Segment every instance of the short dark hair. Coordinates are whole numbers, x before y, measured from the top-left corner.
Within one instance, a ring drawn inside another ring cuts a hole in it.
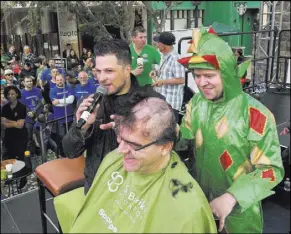
[[[25,65],[29,67],[33,66],[32,65],[30,61],[28,60],[26,60],[24,65]]]
[[[151,128],[142,130],[144,136],[153,138],[158,141],[157,144],[164,144],[170,142],[176,142],[177,138],[176,129],[176,121],[174,113],[172,108],[166,101],[164,97],[160,94],[145,86],[146,87],[139,87],[133,92],[129,95],[123,96],[116,100],[116,109],[117,115],[121,116],[120,121],[116,126],[124,126],[130,129],[132,129],[137,121],[142,121],[143,124],[148,124],[146,123],[151,122]],[[142,109],[146,108],[146,105],[150,109],[149,113],[142,120],[138,120],[135,115]],[[139,105],[140,109],[136,110],[137,105]],[[155,131],[151,130],[155,129]]]
[[[80,65],[78,63],[72,63],[71,68],[76,68]]]
[[[31,79],[32,81],[36,79],[32,76],[24,76],[24,79],[23,80],[27,79]]]
[[[241,49],[237,49],[237,53],[241,56],[243,55],[243,50]]]
[[[138,26],[134,28],[131,34],[132,37],[136,37],[138,33],[145,33],[146,32],[145,28],[142,27],[142,26]]]
[[[20,99],[21,97],[21,93],[19,89],[17,87],[13,86],[8,86],[6,87],[5,87],[4,91],[4,95],[5,99],[8,99],[8,94],[10,91],[11,90],[15,90],[15,91],[17,95],[17,99]]]
[[[123,40],[119,39],[109,39],[105,38],[107,39],[102,39],[96,43],[94,51],[95,55],[95,57],[109,55],[115,55],[118,61],[118,63],[121,63],[125,65],[131,64],[131,54],[130,49],[128,43]]]
[[[34,59],[33,62],[34,63],[38,63],[42,64],[43,60],[39,57],[38,57]]]

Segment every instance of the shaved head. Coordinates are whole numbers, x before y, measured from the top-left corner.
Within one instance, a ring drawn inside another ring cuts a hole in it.
[[[176,127],[176,123],[174,114],[172,108],[165,100],[155,97],[150,97],[144,99],[139,102],[131,109],[127,115],[121,117],[119,125],[121,127],[125,127],[131,129],[140,128],[143,136],[153,140],[159,139],[163,143],[173,141],[173,143],[176,139],[176,133],[175,131]]]

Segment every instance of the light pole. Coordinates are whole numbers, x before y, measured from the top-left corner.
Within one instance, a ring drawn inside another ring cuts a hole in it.
[[[197,28],[198,28],[198,24],[199,12],[198,6],[200,5],[202,1],[194,1],[191,3],[195,6],[194,11],[194,18],[195,22],[194,27]]]

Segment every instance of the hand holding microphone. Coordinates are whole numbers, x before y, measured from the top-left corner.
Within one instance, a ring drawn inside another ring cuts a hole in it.
[[[87,129],[95,122],[96,118],[97,110],[99,106],[98,104],[101,100],[104,94],[105,96],[107,92],[107,89],[101,86],[100,85],[97,89],[95,94],[90,95],[85,99],[83,101],[79,106],[79,107],[76,113],[76,117],[77,123],[76,127],[80,129]]]

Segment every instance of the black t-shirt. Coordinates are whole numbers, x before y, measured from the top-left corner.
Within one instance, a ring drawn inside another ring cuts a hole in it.
[[[15,108],[11,110],[10,103],[5,104],[2,108],[1,115],[3,117],[9,120],[16,121],[21,120],[21,119],[25,120],[26,116],[26,107],[27,106],[23,105],[19,100]],[[8,128],[5,130],[7,134],[7,131],[13,134],[13,133],[18,134],[20,130],[25,130],[25,124],[22,129],[14,128]],[[17,137],[17,135],[13,136],[16,137]]]
[[[21,119],[25,119],[26,117],[26,109],[25,105],[24,105],[19,101],[18,100],[17,104],[14,109],[11,109],[10,107],[10,103],[5,104],[2,108],[2,117],[4,117],[9,120],[16,121]]]

